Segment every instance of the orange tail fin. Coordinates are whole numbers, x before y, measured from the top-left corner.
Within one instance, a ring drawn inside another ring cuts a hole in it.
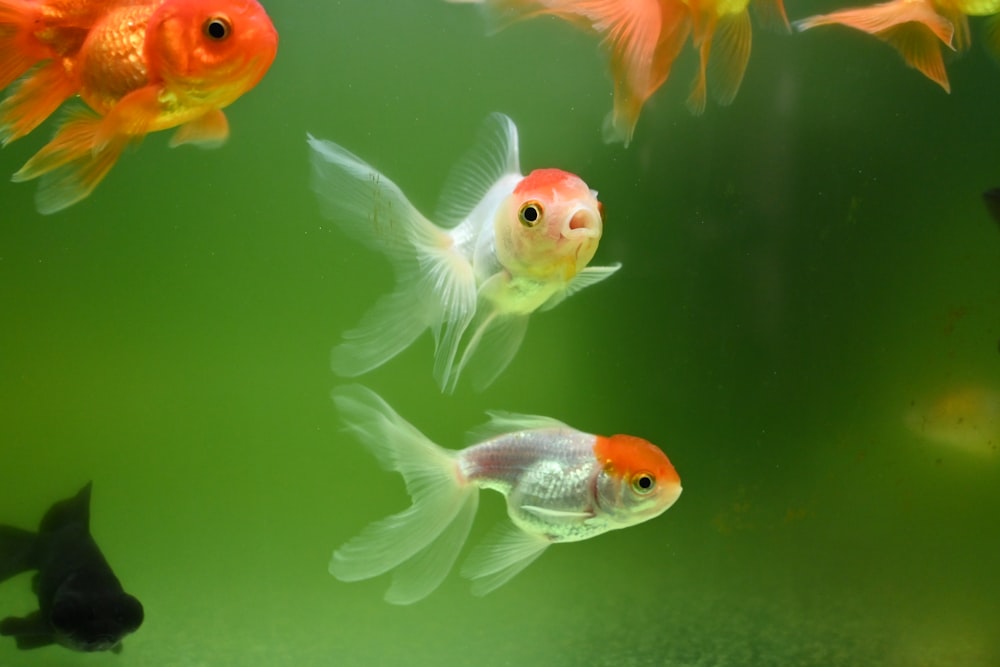
[[[0,104],[0,144],[4,145],[26,135],[44,121],[67,99],[77,92],[78,86],[67,75],[60,63],[54,62],[41,68],[22,81],[14,93]]]
[[[955,35],[955,27],[953,23],[939,14],[927,0],[890,0],[892,1],[864,8],[849,9],[807,18],[796,22],[795,27],[801,31],[822,25],[841,24],[872,34],[893,46],[903,57],[907,63],[950,92],[950,88],[937,40],[952,48]]]
[[[98,137],[103,119],[90,111],[82,108],[73,111],[52,140],[37,153],[12,177],[12,181],[18,182],[41,178],[35,202],[40,213],[49,214],[63,209],[87,197],[100,182],[115,163],[129,142],[128,135],[116,135],[99,142]]]
[[[686,104],[692,114],[699,115],[704,112],[708,89],[711,88],[714,98],[722,105],[730,104],[739,90],[750,56],[752,34],[748,11],[744,10],[705,22],[703,35],[695,39],[699,52],[699,68]]]

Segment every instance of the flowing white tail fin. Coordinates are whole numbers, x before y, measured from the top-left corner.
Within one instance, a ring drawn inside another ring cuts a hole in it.
[[[436,445],[400,416],[375,393],[357,384],[336,388],[331,395],[346,425],[375,455],[384,468],[402,473],[413,503],[408,509],[367,526],[362,532],[335,551],[329,565],[330,573],[344,582],[368,579],[393,570],[393,581],[384,599],[393,604],[411,604],[430,594],[441,582],[452,567],[467,537],[478,506],[478,487],[461,479],[454,453]]]

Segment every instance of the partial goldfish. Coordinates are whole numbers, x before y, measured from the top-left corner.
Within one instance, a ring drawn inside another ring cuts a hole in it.
[[[889,44],[901,54],[907,64],[917,70],[949,92],[950,86],[941,51],[942,45],[952,50],[965,51],[971,43],[968,16],[990,16],[984,34],[987,48],[994,54],[1000,54],[1000,0],[892,0],[875,5],[841,10],[796,21],[795,26],[800,31],[823,25],[841,24],[873,35]]]
[[[519,168],[517,130],[511,119],[499,113],[488,119],[478,146],[456,167],[442,197],[436,225],[419,212],[392,181],[339,145],[308,136],[312,151],[313,185],[326,216],[367,245],[385,252],[396,270],[397,290],[381,299],[333,352],[333,369],[342,376],[356,376],[380,366],[404,350],[426,329],[431,329],[437,342],[434,376],[443,391],[451,392],[471,360],[475,384],[481,389],[492,382],[512,360],[522,342],[531,313],[550,309],[572,294],[613,274],[620,266],[589,267],[603,232],[604,212],[595,192],[577,175],[558,169],[538,169],[524,176]]]
[[[718,102],[723,105],[731,103],[739,89],[748,63],[751,45],[751,27],[747,10],[750,0],[446,0],[455,3],[472,3],[482,5],[492,24],[499,28],[519,20],[542,15],[556,16],[601,37],[610,54],[612,76],[614,84],[614,106],[604,121],[603,134],[605,141],[629,144],[642,109],[646,102],[668,78],[674,62],[690,36],[699,54],[699,67],[687,104],[692,113],[700,114],[704,111],[709,87]],[[766,24],[788,31],[788,24],[782,0],[755,0],[755,5]]]
[[[466,540],[477,509],[480,489],[494,489],[505,496],[509,521],[469,555],[460,573],[473,581],[473,593],[483,595],[504,584],[530,564],[552,544],[581,541],[615,529],[627,528],[659,516],[677,500],[682,490],[678,474],[664,452],[646,440],[628,435],[601,436],[584,433],[548,417],[492,412],[489,424],[473,434],[478,443],[458,451],[445,449],[430,441],[373,392],[356,384],[335,389],[332,396],[349,430],[355,433],[387,469],[401,472],[414,503],[406,510],[372,524],[334,552],[328,569],[341,581],[358,581],[393,571],[393,581],[384,598],[392,604],[411,604],[429,595],[446,578]]]
[[[228,121],[221,110],[257,84],[271,65],[276,53],[278,36],[267,14],[255,0],[0,0],[0,90],[27,74],[0,106],[0,140],[4,145],[28,134],[67,100],[77,95],[90,107],[71,109],[54,138],[13,175],[16,182],[42,178],[36,199],[39,212],[52,214],[88,196],[119,158],[126,145],[152,132],[177,127],[171,146],[189,143],[208,147],[220,145],[229,136]]]

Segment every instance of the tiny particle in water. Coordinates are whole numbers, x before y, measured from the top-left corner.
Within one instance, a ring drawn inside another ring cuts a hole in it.
[[[994,187],[984,192],[982,196],[987,209],[992,218],[1000,225],[1000,187]]]

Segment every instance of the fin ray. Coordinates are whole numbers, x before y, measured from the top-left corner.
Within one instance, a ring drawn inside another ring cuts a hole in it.
[[[513,525],[509,520],[497,525],[484,541],[476,546],[461,568],[461,575],[472,580],[472,590],[475,595],[483,596],[503,585],[538,558],[551,543],[542,536],[529,534]]]

